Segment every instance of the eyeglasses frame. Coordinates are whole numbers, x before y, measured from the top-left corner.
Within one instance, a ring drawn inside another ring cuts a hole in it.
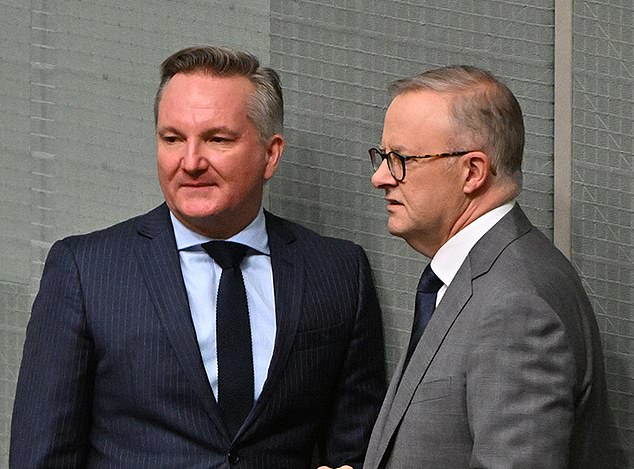
[[[401,182],[405,179],[406,171],[406,161],[410,159],[422,159],[437,158],[456,157],[463,156],[476,150],[448,152],[435,154],[419,155],[402,155],[396,151],[382,152],[379,148],[373,147],[368,150],[370,157],[372,166],[375,172],[379,169],[380,163],[375,168],[373,153],[378,154],[381,158],[381,163],[387,159],[387,164],[391,175],[397,182]],[[392,168],[390,155],[392,154],[397,157],[401,164],[403,176],[400,179],[396,177]]]

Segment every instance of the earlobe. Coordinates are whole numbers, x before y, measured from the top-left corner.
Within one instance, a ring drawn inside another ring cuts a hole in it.
[[[464,158],[467,174],[464,185],[464,191],[468,194],[472,194],[485,185],[489,179],[491,174],[490,159],[488,154],[478,151],[467,154]]]
[[[273,176],[280,162],[285,143],[284,138],[279,134],[274,134],[269,140],[266,151],[266,165],[264,173],[264,178],[266,182]]]

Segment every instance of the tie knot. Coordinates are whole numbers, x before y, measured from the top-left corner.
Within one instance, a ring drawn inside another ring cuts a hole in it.
[[[212,241],[202,244],[203,249],[207,252],[222,269],[225,269],[239,266],[246,253],[249,249],[249,247],[245,245],[229,241]]]
[[[436,293],[442,287],[443,283],[436,275],[433,271],[429,263],[424,270],[420,279],[418,286],[417,291],[424,293]]]

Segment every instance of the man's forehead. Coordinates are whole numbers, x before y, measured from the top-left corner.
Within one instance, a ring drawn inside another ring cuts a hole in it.
[[[159,103],[159,113],[167,105],[183,109],[202,110],[216,108],[227,108],[244,107],[247,103],[253,88],[249,80],[241,76],[229,77],[219,77],[206,74],[179,74],[174,75],[171,81],[167,83]]]

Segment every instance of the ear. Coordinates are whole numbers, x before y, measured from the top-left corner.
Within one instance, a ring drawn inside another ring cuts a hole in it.
[[[266,149],[266,164],[264,174],[264,180],[267,181],[274,175],[280,162],[285,143],[283,136],[279,134],[274,134],[268,141]]]
[[[490,158],[486,153],[479,151],[475,151],[467,154],[462,158],[466,176],[463,187],[465,194],[473,194],[488,183],[492,175],[491,162]]]

